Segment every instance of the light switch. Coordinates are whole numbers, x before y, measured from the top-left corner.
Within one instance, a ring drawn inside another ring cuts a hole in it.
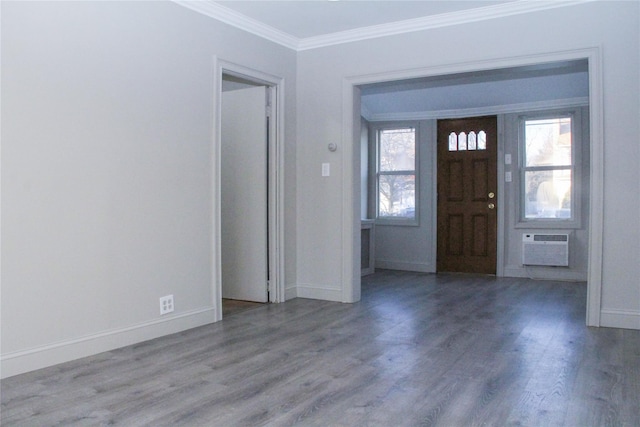
[[[505,181],[508,182],[512,182],[512,172],[510,171],[506,171],[505,174]]]
[[[512,162],[511,154],[505,154],[505,163],[506,165],[510,165]]]
[[[322,175],[323,177],[327,177],[330,176],[330,163],[322,163]]]

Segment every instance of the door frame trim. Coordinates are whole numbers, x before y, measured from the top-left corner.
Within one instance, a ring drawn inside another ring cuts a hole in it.
[[[215,309],[215,321],[222,320],[221,217],[221,145],[222,85],[223,75],[235,76],[265,86],[270,94],[271,104],[271,115],[270,126],[268,172],[270,179],[268,194],[269,216],[268,221],[269,235],[269,260],[270,278],[269,303],[285,302],[285,293],[283,276],[284,272],[284,150],[283,138],[284,132],[284,78],[269,74],[235,63],[214,56],[213,130],[211,155],[212,173],[212,211],[213,215],[212,244],[212,302]]]
[[[460,73],[583,59],[587,59],[589,74],[590,152],[591,165],[589,181],[590,187],[589,227],[586,324],[590,326],[600,326],[601,320],[604,210],[603,203],[604,197],[604,135],[602,55],[602,47],[596,46],[579,49],[494,59],[483,61],[447,64],[438,66],[415,69],[390,71],[374,74],[345,77],[342,84],[343,128],[342,142],[344,146],[342,198],[343,202],[342,219],[342,274],[343,292],[346,302],[351,302],[360,295],[360,279],[354,276],[354,272],[359,271],[359,256],[360,240],[359,231],[360,195],[360,185],[356,182],[360,168],[359,149],[360,85]],[[497,260],[503,259],[504,245],[499,242]],[[497,265],[497,272],[504,271]]]

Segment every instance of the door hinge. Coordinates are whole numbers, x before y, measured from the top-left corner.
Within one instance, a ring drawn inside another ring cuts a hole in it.
[[[272,89],[268,86],[266,92],[266,97],[265,101],[266,105],[266,111],[268,116],[271,116],[272,110]]]

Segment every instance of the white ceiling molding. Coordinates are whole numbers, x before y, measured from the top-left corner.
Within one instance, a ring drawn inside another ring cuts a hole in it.
[[[513,2],[430,16],[366,27],[319,36],[306,38],[299,41],[297,50],[305,50],[369,39],[412,32],[481,21],[492,19],[580,4],[596,0],[569,0],[565,1],[549,0],[534,1],[528,0],[518,0]]]
[[[177,4],[240,29],[291,49],[297,50],[300,43],[300,39],[272,27],[261,22],[246,16],[209,0],[172,0]]]
[[[580,98],[563,99],[493,106],[448,110],[413,112],[385,113],[372,113],[368,110],[368,116],[364,118],[371,122],[440,119],[459,118],[512,113],[521,113],[555,109],[580,107],[589,105],[589,97],[578,97]]]
[[[210,0],[173,0],[175,3],[258,36],[297,51],[306,50],[363,40],[387,36],[492,19],[575,5],[598,0],[519,0],[501,4],[470,9],[463,11],[447,13],[377,25],[312,37],[300,39],[277,29],[218,4]]]

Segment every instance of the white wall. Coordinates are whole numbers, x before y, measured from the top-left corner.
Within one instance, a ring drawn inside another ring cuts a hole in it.
[[[466,68],[472,63],[480,69],[506,61],[513,65],[513,58],[543,56],[584,49],[598,48],[603,62],[602,75],[604,121],[604,160],[604,204],[601,325],[640,328],[640,265],[636,261],[640,255],[640,195],[639,92],[640,57],[639,36],[639,5],[635,2],[591,2],[560,10],[552,10],[406,34],[305,51],[298,53],[298,183],[298,281],[310,296],[339,295],[341,290],[352,286],[343,261],[349,258],[349,239],[341,235],[343,223],[342,210],[351,211],[343,194],[348,194],[352,177],[358,178],[359,174],[352,171],[350,141],[342,141],[343,150],[333,153],[326,151],[326,144],[350,134],[341,125],[349,113],[343,111],[344,86],[362,76],[382,75],[395,72],[399,75],[422,69],[435,73],[439,70]],[[322,179],[319,173],[320,162],[332,162],[332,178]]]
[[[375,219],[376,205],[375,190],[376,192],[375,157],[377,129],[391,125],[404,126],[415,126],[417,133],[418,172],[417,187],[417,225],[392,225],[387,221],[381,221],[375,224],[375,268],[382,268],[423,272],[434,272],[436,268],[436,259],[434,239],[436,235],[434,224],[436,216],[436,173],[435,154],[436,120],[422,120],[420,121],[376,122],[370,124],[371,136],[370,146],[372,159],[370,179],[371,203],[371,217]]]
[[[286,128],[285,135],[286,258],[285,281],[295,284],[295,52],[233,28],[170,2],[2,2],[2,307],[2,373],[3,377],[210,322],[217,318],[213,301],[213,217],[212,158],[215,57],[285,79]],[[159,297],[169,294],[175,296],[175,312],[170,316],[159,317]]]
[[[369,168],[370,155],[369,142],[369,123],[363,118],[361,118],[360,127],[361,132],[360,143],[360,159],[361,163],[360,174],[360,215],[361,219],[366,219],[370,218],[368,214],[369,196],[368,198]]]

